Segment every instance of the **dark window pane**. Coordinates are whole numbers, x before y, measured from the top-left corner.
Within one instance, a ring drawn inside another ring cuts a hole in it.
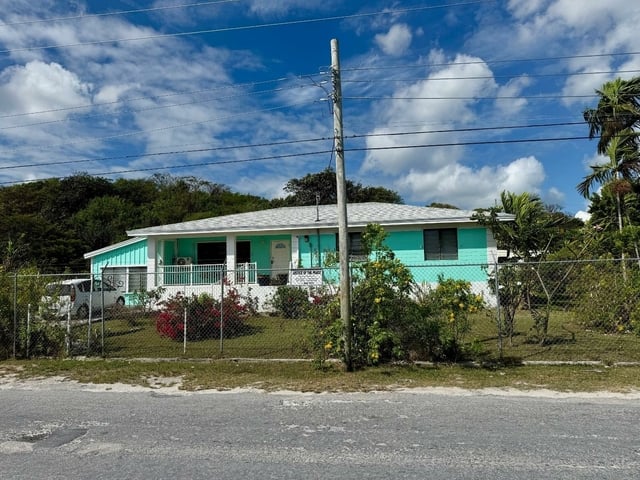
[[[458,260],[457,229],[430,229],[424,231],[424,256],[425,260]]]

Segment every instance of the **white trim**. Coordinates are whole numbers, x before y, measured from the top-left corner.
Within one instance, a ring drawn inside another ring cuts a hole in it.
[[[136,237],[114,244],[108,246],[100,249],[89,252],[84,254],[84,259],[89,259],[104,253],[107,253],[122,247],[128,246],[147,239],[145,235],[144,237]]]

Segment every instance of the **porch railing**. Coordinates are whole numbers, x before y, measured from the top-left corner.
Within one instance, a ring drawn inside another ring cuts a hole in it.
[[[219,283],[224,276],[229,280],[237,284],[246,284],[257,283],[257,264],[254,262],[236,264],[236,269],[230,272],[225,264],[200,264],[178,265],[163,265],[158,267],[158,283],[164,285],[203,285]]]

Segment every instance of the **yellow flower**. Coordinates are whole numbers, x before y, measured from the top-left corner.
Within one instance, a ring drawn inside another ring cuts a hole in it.
[[[324,346],[325,350],[331,350],[333,346],[332,343],[333,342],[329,342]]]
[[[371,353],[370,356],[373,360],[377,360],[379,357],[379,355],[377,351],[375,351]]]
[[[459,303],[458,307],[461,309],[464,309],[464,305],[465,307],[464,303],[460,302],[462,303]]]
[[[374,300],[375,303],[378,304],[381,302],[381,298],[380,297],[376,297]]]

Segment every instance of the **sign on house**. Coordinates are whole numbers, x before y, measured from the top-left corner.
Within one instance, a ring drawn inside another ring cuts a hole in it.
[[[298,286],[318,286],[322,285],[322,269],[292,269],[290,273],[291,273],[290,284]]]

